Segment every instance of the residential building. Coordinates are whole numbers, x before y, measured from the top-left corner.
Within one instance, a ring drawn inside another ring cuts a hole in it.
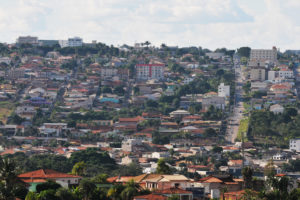
[[[30,186],[29,190],[31,191],[35,191],[37,185],[45,182],[48,180],[52,180],[60,184],[65,187],[70,187],[73,185],[78,185],[82,178],[83,177],[74,175],[63,173],[48,169],[40,169],[42,170],[38,170],[25,173],[19,175],[18,177],[24,182],[29,184]]]
[[[205,53],[205,56],[209,57],[211,59],[216,59],[214,60],[220,59],[226,54],[219,52],[208,52],[210,53]]]
[[[221,97],[226,97],[226,98],[230,97],[230,86],[228,85],[223,84],[225,83],[221,83],[218,88],[218,96]]]
[[[26,36],[21,36],[17,38],[17,44],[28,44],[37,45],[38,43],[38,37]]]
[[[135,147],[142,144],[142,141],[139,139],[130,139],[126,140],[123,140],[122,143],[122,150],[128,152],[132,152],[134,151],[134,147]]]
[[[285,108],[281,105],[277,104],[270,106],[270,111],[274,113],[275,114],[283,113],[284,109]]]
[[[7,64],[8,66],[11,62],[11,59],[8,57],[0,57],[0,64],[3,63]]]
[[[250,73],[250,79],[253,81],[264,81],[266,80],[265,75],[266,71],[264,67],[255,66],[257,67],[252,67]]]
[[[278,71],[278,76],[281,78],[290,79],[294,77],[294,75],[293,71],[285,68],[286,69],[280,69],[282,70]]]
[[[211,96],[213,97],[207,97],[202,99],[202,108],[205,110],[209,110],[207,109],[211,106],[215,106],[213,107],[220,109],[225,109],[225,97],[215,96]]]
[[[72,37],[74,38],[69,38],[68,41],[68,46],[71,47],[79,47],[83,45],[83,41],[82,38],[78,37]]]
[[[298,139],[290,139],[290,144],[289,149],[292,151],[300,152],[300,138],[296,138]]]
[[[191,115],[189,114],[191,113],[185,110],[177,110],[175,111],[174,111],[170,113],[170,117],[178,119],[182,119],[183,117]]]
[[[15,79],[24,78],[25,74],[25,70],[20,68],[14,68],[10,69],[7,73],[7,77],[10,79]]]
[[[155,79],[160,80],[164,79],[164,71],[165,65],[163,64],[138,64],[135,66],[136,70],[136,76],[138,80],[146,80]]]
[[[251,49],[250,56],[250,60],[261,61],[269,61],[273,63],[276,63],[277,61],[277,51],[276,47],[271,48],[273,49]]]

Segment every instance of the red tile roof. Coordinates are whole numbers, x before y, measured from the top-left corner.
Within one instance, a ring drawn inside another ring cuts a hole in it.
[[[38,170],[21,174],[18,176],[21,178],[38,179],[47,179],[64,178],[80,178],[80,176],[72,175],[55,171],[54,170],[46,169],[42,169]]]
[[[174,188],[163,189],[165,190],[160,190],[156,191],[156,193],[161,194],[192,194],[192,192],[190,191],[185,190],[178,188],[172,187]]]
[[[138,196],[134,197],[134,200],[167,200],[168,198],[168,197],[160,195],[154,194],[148,194],[150,195],[146,195]]]

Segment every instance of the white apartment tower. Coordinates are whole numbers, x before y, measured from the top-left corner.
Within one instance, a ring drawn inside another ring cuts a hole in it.
[[[75,38],[69,38],[68,41],[68,46],[71,47],[78,47],[83,45],[83,41],[82,38],[78,37],[73,37]]]
[[[148,80],[153,79],[162,80],[164,77],[164,69],[165,65],[163,64],[137,64],[136,67],[136,75],[137,79],[142,80]]]

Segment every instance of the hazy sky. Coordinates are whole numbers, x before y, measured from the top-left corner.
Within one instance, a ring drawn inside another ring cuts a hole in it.
[[[95,40],[109,44],[119,45],[126,43],[131,45],[135,42],[143,42],[147,40],[156,45],[163,43],[168,45],[191,46],[200,46],[212,49],[220,47],[235,48],[242,46],[250,46],[254,48],[270,48],[274,45],[282,49],[300,49],[300,0],[0,0],[0,42],[14,42],[19,35],[30,35],[37,36],[41,39],[64,39],[74,36],[81,36],[86,43]]]

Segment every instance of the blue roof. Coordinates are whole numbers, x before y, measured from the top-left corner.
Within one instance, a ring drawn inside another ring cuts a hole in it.
[[[119,103],[119,100],[114,98],[113,98],[104,97],[100,99],[100,102],[108,102]]]

